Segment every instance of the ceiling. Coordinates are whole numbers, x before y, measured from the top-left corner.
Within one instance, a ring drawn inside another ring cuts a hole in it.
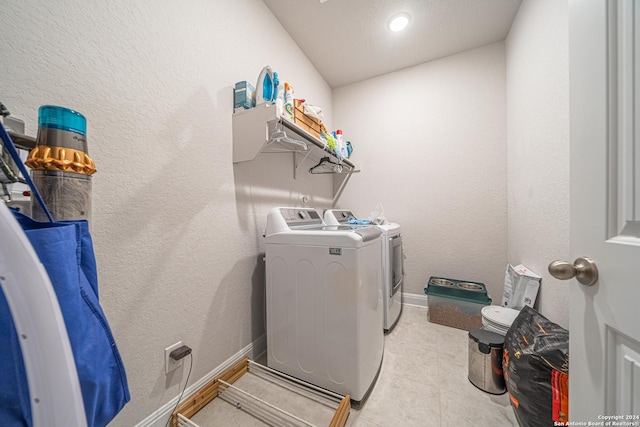
[[[522,0],[263,0],[267,6],[303,51],[330,86],[334,88],[353,83],[492,43],[505,39]],[[397,33],[391,32],[387,27],[388,18],[400,12],[409,12],[412,21],[404,31]]]

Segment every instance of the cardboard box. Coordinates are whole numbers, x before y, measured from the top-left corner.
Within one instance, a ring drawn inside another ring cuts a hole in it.
[[[310,126],[304,121],[298,118],[299,117],[294,117],[294,122],[297,126],[301,128],[308,132],[317,138],[320,139],[320,132],[314,128]]]
[[[234,93],[234,108],[241,108],[248,109],[252,108],[255,104],[255,96],[256,92],[254,87],[246,81],[242,81],[235,84]]]
[[[318,138],[320,138],[321,126],[321,121],[314,117],[304,114],[304,102],[296,99],[294,101],[294,123],[300,127],[313,134]]]

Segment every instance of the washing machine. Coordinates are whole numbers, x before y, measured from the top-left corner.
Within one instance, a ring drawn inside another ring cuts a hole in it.
[[[385,335],[379,327],[383,322],[381,248],[381,231],[374,226],[356,227],[340,225],[327,226],[317,210],[310,208],[280,208],[269,210],[265,233],[267,349],[267,366],[312,384],[343,395],[349,394],[353,401],[362,401],[375,382],[382,362]]]
[[[384,332],[389,332],[395,325],[399,319],[402,311],[402,291],[404,276],[404,271],[402,237],[400,225],[396,223],[387,223],[389,224],[375,225],[382,231],[382,252],[383,274],[382,288],[384,317],[383,328]],[[356,218],[351,211],[347,210],[330,209],[325,211],[324,216],[324,220],[327,225],[348,225],[350,218]]]

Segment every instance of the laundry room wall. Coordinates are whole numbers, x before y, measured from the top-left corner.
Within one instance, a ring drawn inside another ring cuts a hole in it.
[[[25,0],[18,2],[3,2],[0,14],[0,99],[15,117],[25,119],[28,134],[36,136],[38,106],[49,103],[74,109],[87,116],[89,151],[99,170],[93,178],[93,236],[98,261],[101,301],[112,328],[127,369],[132,400],[110,426],[133,426],[179,395],[187,375],[186,367],[166,377],[164,373],[164,348],[181,340],[193,349],[194,364],[189,383],[193,384],[264,333],[264,278],[262,258],[262,236],[268,207],[300,204],[300,195],[311,195],[311,206],[330,207],[332,194],[331,176],[303,174],[294,182],[291,154],[260,155],[255,161],[232,165],[232,87],[237,80],[255,81],[263,65],[270,64],[283,80],[291,81],[298,95],[324,108],[325,120],[331,124],[332,93],[327,85],[261,0],[168,2],[115,0],[107,2]]]
[[[506,41],[507,63],[507,129],[508,153],[508,260],[512,263],[525,265],[542,277],[538,303],[540,312],[551,320],[568,328],[568,286],[575,285],[569,281],[558,281],[547,272],[547,265],[555,259],[569,260],[569,84],[568,61],[568,2],[552,0],[523,0]]]
[[[387,220],[400,223],[403,230],[406,274],[404,292],[422,295],[430,275],[485,282],[494,300],[501,298],[507,257],[506,249],[507,233],[505,54],[504,43],[500,42],[358,83],[334,89],[334,127],[343,129],[346,140],[352,141],[354,162],[361,165],[363,171],[353,175],[337,203],[338,207],[351,208],[358,216],[367,217],[380,201]]]

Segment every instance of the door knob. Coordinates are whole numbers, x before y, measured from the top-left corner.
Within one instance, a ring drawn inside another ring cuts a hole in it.
[[[590,286],[596,283],[598,278],[598,271],[595,263],[592,259],[585,257],[580,257],[575,260],[573,264],[565,261],[554,261],[548,265],[548,269],[549,273],[556,278],[562,280],[567,280],[575,277],[582,285]]]

